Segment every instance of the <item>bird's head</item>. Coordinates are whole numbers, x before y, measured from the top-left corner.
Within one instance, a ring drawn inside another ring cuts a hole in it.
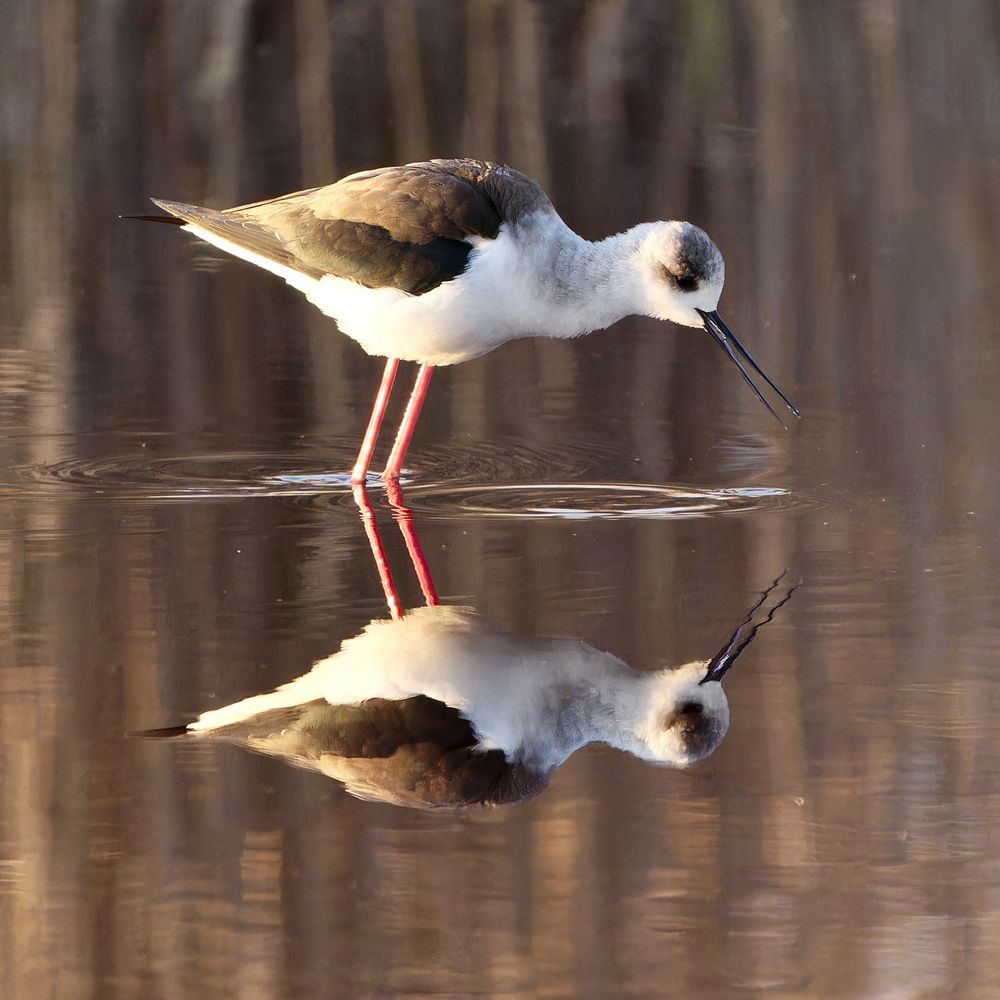
[[[740,654],[750,643],[762,625],[771,621],[778,610],[789,600],[797,584],[777,598],[773,598],[784,573],[763,594],[713,659],[692,662],[678,668],[650,675],[650,688],[644,700],[645,707],[639,718],[638,734],[639,755],[648,760],[676,767],[687,767],[711,755],[721,743],[729,728],[730,716],[728,701],[722,686],[723,678]]]
[[[794,416],[800,416],[798,409],[757,364],[723,320],[717,309],[725,281],[725,264],[720,251],[704,231],[688,222],[671,221],[648,224],[636,251],[636,273],[639,281],[642,312],[650,317],[706,330],[725,351],[764,406],[781,422],[777,414],[762,394],[744,365],[743,360],[774,390]]]
[[[639,742],[642,749],[641,756],[650,761],[676,767],[687,767],[711,755],[721,743],[729,727],[730,717],[728,701],[721,684],[717,682],[703,683],[708,665],[705,661],[696,661],[675,669],[665,671],[651,678],[652,692],[647,698],[645,714],[640,723]]]
[[[712,312],[717,308],[725,281],[725,265],[721,253],[706,233],[688,222],[671,221],[651,224],[638,249],[639,274],[646,314],[654,318],[692,327],[703,327],[704,321],[699,311]]]

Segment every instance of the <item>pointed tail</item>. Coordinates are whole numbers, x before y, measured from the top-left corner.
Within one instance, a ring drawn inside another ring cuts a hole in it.
[[[145,730],[130,731],[125,734],[131,738],[160,739],[165,738],[174,738],[186,735],[189,731],[187,725],[179,725],[177,726]]]

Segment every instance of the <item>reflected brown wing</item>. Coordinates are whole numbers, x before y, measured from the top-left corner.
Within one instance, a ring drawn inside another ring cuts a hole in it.
[[[348,792],[360,798],[414,808],[429,809],[503,805],[522,801],[540,793],[548,785],[548,776],[534,772],[519,764],[511,764],[499,749],[485,752],[463,749],[442,752],[433,742],[401,745],[391,756],[384,758],[323,758],[318,767],[324,773],[343,782]]]
[[[219,212],[178,203],[157,201],[158,206],[241,247],[315,278],[323,273],[350,279],[370,287],[393,287],[416,295],[425,292],[463,273],[471,250],[470,237],[495,238],[503,222],[512,222],[549,202],[535,182],[505,166],[475,160],[448,160],[382,168],[351,175],[337,183]]]
[[[294,764],[319,771],[344,782],[348,790],[359,797],[413,807],[430,808],[511,803],[532,796],[545,788],[548,778],[509,761],[501,750],[478,750],[478,740],[470,723],[454,708],[422,695],[400,700],[371,699],[356,705],[332,705],[322,700],[260,714],[248,720],[204,734],[285,759]]]

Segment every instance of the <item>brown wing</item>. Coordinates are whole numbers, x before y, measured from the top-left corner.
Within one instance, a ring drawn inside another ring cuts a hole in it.
[[[318,765],[322,772],[343,782],[348,792],[362,799],[421,809],[456,809],[474,806],[493,806],[520,802],[539,794],[548,785],[548,775],[534,772],[520,764],[510,763],[499,749],[485,752],[462,749],[441,753],[434,744],[402,744],[394,754],[384,758],[323,758]]]
[[[232,742],[326,774],[344,782],[350,792],[360,797],[418,808],[456,807],[510,803],[528,798],[545,788],[548,778],[509,761],[501,750],[482,751],[471,724],[455,709],[425,695],[398,700],[372,698],[356,705],[333,705],[321,700],[290,708],[277,709],[199,736]]]
[[[320,278],[324,271],[311,265],[285,245],[273,230],[268,227],[257,224],[253,220],[198,206],[156,199],[151,199],[156,205],[187,223],[204,229],[225,240],[266,259],[313,278]]]
[[[438,160],[361,172],[333,184],[219,212],[172,202],[155,202],[167,211],[262,256],[313,277],[329,274],[354,280],[369,287],[394,287],[413,294],[423,293],[463,273],[471,250],[470,237],[495,238],[503,222],[515,223],[529,212],[550,207],[547,197],[533,181],[506,166],[475,160]]]

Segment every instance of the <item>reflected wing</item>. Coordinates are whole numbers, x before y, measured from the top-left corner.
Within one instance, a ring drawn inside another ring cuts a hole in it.
[[[328,274],[350,279],[372,288],[391,287],[417,295],[461,275],[471,251],[471,237],[495,238],[503,222],[514,222],[525,214],[549,204],[544,192],[531,180],[505,166],[474,160],[443,160],[377,169],[352,175],[334,184],[222,211],[157,200],[156,205],[225,242],[313,278]]]
[[[301,706],[273,710],[199,737],[225,740],[319,771],[344,782],[349,792],[359,797],[413,807],[430,808],[510,803],[535,795],[547,785],[547,778],[509,761],[501,750],[480,751],[477,737],[470,723],[454,708],[422,695],[400,700],[370,699],[356,705],[331,705],[321,699]]]
[[[548,777],[531,771],[519,764],[511,764],[500,750],[482,751],[465,748],[444,751],[434,743],[403,744],[390,756],[383,758],[323,757],[319,767],[322,772],[343,782],[347,791],[359,798],[413,808],[428,809],[502,805],[522,801],[541,792],[548,784]]]

